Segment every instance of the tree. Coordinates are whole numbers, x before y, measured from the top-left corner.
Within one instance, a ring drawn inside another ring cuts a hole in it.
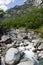
[[[0,10],[0,18],[4,17],[3,16],[3,10]]]

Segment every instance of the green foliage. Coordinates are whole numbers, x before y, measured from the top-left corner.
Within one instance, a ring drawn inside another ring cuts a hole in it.
[[[43,37],[43,26],[41,26],[36,30],[41,33],[40,36],[42,39]]]
[[[43,27],[43,8],[37,9],[39,8],[33,8],[29,10],[25,13],[25,14],[19,17],[14,19],[6,20],[2,21],[2,24],[7,28],[18,28],[22,27],[26,29],[38,29],[39,27],[39,30],[42,25]],[[42,30],[41,35],[42,37],[43,32]]]
[[[3,17],[3,10],[0,10],[0,18]]]

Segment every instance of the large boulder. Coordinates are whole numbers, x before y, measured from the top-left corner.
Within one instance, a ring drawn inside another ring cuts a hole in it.
[[[10,65],[17,63],[20,59],[20,55],[19,51],[15,48],[11,48],[6,52],[5,59],[5,63],[9,65],[12,64]]]

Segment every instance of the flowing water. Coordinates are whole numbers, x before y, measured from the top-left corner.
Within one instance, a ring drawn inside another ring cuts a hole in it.
[[[43,65],[43,61],[39,61],[39,65]]]

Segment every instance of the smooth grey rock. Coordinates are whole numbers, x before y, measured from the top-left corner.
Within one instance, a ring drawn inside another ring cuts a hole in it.
[[[43,59],[43,51],[41,51],[38,55],[39,59]]]
[[[32,43],[34,47],[38,47],[40,43],[40,39],[34,39],[33,38]]]
[[[27,35],[25,34],[27,33],[22,31],[18,33],[17,37],[21,39],[25,38]]]
[[[39,49],[43,49],[43,43],[41,43],[41,45],[37,48]]]
[[[32,39],[31,33],[28,33],[28,38],[31,39]]]
[[[1,65],[5,65],[4,58],[5,57],[1,56]]]
[[[5,59],[5,63],[8,64],[13,64],[17,63],[20,59],[20,55],[19,51],[15,48],[11,48],[6,52]]]
[[[4,35],[1,37],[1,41],[5,41],[9,39],[10,39],[10,37],[6,35]]]

